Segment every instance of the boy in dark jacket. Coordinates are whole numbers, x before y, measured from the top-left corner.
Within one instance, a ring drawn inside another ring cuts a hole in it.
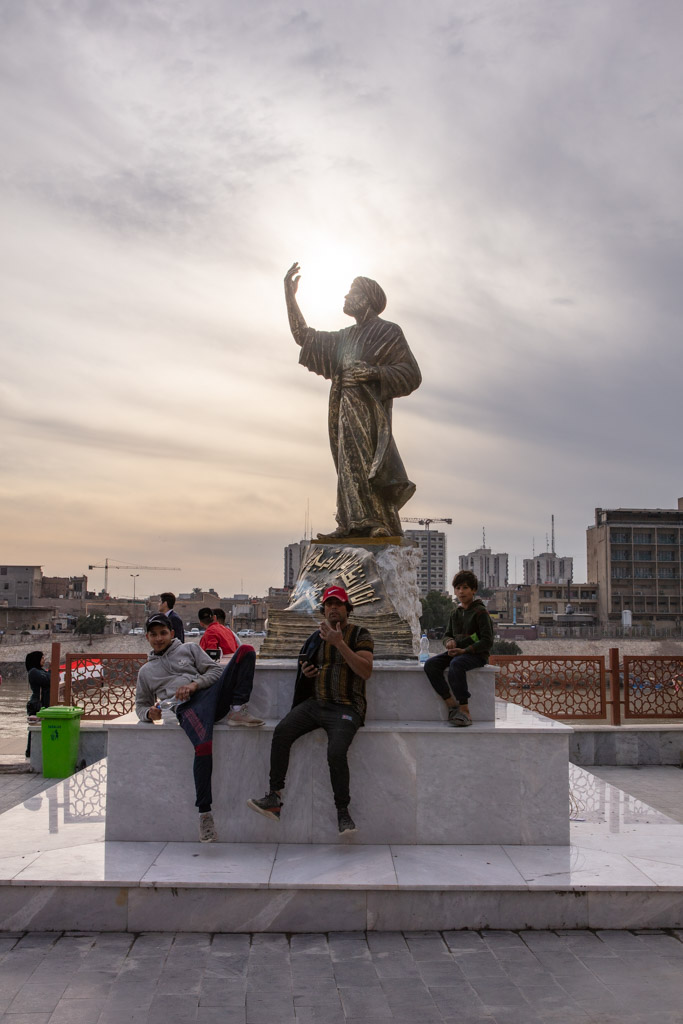
[[[466,674],[468,670],[486,665],[494,638],[491,619],[483,602],[475,597],[479,581],[471,571],[463,570],[456,574],[452,582],[459,605],[451,614],[444,638],[446,651],[429,659],[423,667],[434,690],[443,698],[448,708],[448,723],[455,727],[466,727],[472,724],[468,703],[470,694],[467,687]],[[444,672],[448,669],[448,685],[444,679]]]

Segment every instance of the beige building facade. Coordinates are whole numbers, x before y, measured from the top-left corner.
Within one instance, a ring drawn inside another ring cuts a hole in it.
[[[683,610],[682,572],[683,568],[683,498],[678,498],[678,509],[595,509],[595,524],[587,528],[587,577],[599,585],[598,617],[601,623],[621,623],[623,611],[631,611],[633,625],[651,622],[664,626],[679,627]]]

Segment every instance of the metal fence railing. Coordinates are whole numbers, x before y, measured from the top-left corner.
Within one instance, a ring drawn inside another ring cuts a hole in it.
[[[496,696],[513,703],[519,704],[549,717],[562,720],[577,719],[604,719],[607,713],[606,669],[604,656],[553,655],[493,655],[489,661],[500,670],[496,673]]]
[[[683,657],[655,655],[627,656],[623,657],[623,683],[624,717],[628,719],[672,719],[683,718]]]
[[[683,657],[656,655],[620,655],[618,648],[612,648],[607,658],[602,655],[494,655],[490,662],[497,667],[496,696],[558,720],[575,721],[601,721],[619,725],[623,719],[658,721],[683,720]],[[85,720],[110,720],[133,711],[138,668],[147,661],[147,654],[69,653],[61,655],[61,643],[52,643],[51,703],[76,703],[83,707]]]
[[[135,692],[138,670],[147,660],[147,654],[122,654],[93,652],[83,653],[67,653],[56,659],[57,672],[55,672],[55,647],[59,648],[60,644],[53,644],[53,656],[51,682],[51,703],[77,704],[84,708],[83,719],[110,720],[129,713],[135,706]]]

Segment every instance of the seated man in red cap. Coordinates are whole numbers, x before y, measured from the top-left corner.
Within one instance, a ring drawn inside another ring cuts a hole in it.
[[[322,601],[323,618],[317,631],[309,637],[301,650],[292,708],[274,730],[270,763],[270,789],[263,798],[247,800],[248,806],[269,818],[279,820],[291,746],[300,736],[322,727],[328,735],[327,758],[337,814],[339,833],[356,832],[356,827],[349,813],[349,775],[347,751],[359,727],[363,726],[366,709],[365,684],[372,672],[374,643],[368,629],[349,623],[348,618],[352,605],[345,590],[337,585],[324,590]]]

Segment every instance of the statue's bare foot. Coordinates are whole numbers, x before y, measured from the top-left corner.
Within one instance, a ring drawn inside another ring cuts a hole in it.
[[[370,537],[390,537],[391,535],[389,529],[383,526],[377,526],[370,531]]]

